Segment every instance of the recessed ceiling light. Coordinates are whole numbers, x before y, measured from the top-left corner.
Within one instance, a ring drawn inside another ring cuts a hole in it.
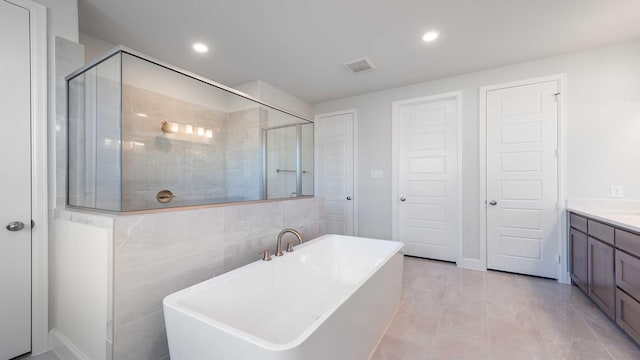
[[[426,42],[431,42],[435,40],[439,37],[439,33],[436,31],[429,31],[425,33],[424,33],[422,37],[422,40]]]
[[[193,49],[197,52],[201,53],[205,53],[209,51],[208,46],[202,43],[194,43],[193,45]]]
[[[147,117],[147,114],[143,113],[137,113],[136,115],[140,117]]]

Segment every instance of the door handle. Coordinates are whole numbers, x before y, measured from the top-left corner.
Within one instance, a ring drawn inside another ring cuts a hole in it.
[[[493,200],[492,199],[489,203],[489,205],[493,206],[497,205],[497,201]]]
[[[405,197],[401,197],[400,200],[401,201],[403,202],[407,200],[406,199]]]
[[[347,200],[352,200],[352,197],[351,196],[347,196],[346,199]]]
[[[24,223],[19,221],[11,221],[6,227],[7,230],[12,231],[19,231],[23,229],[24,227]]]

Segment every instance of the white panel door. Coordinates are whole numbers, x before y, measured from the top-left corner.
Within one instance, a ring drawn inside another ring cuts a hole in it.
[[[354,203],[353,196],[354,178],[353,173],[354,169],[354,137],[354,112],[334,114],[318,115],[316,119],[318,146],[318,195],[324,197],[325,203],[326,232],[331,234],[354,235]]]
[[[553,278],[558,278],[558,253],[560,237],[558,218],[558,110],[557,95],[559,88],[557,80],[488,91],[486,103],[487,129],[487,268]]]
[[[31,225],[30,124],[30,61],[29,14],[28,10],[0,0],[0,45],[2,52],[0,59],[0,121],[2,128],[0,132],[0,163],[3,167],[0,183],[4,199],[0,208],[0,359],[9,359],[31,351]],[[19,222],[25,225],[20,231]],[[8,225],[14,221],[13,227]]]
[[[414,256],[449,261],[457,261],[457,245],[459,237],[458,199],[458,106],[456,97],[438,100],[418,99],[394,103],[396,127],[396,164],[397,192],[394,196],[397,203],[396,239],[405,243],[405,254]]]

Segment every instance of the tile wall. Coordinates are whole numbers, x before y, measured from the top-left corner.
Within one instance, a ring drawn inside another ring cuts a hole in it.
[[[169,294],[217,275],[234,269],[259,259],[262,250],[275,248],[276,236],[285,226],[300,229],[305,239],[312,239],[325,233],[323,214],[323,201],[318,198],[300,199],[239,205],[116,217],[115,221],[114,240],[115,244],[114,287],[114,322],[115,358],[120,360],[133,359],[159,359],[168,354],[162,307],[162,299]]]
[[[225,169],[225,150],[228,118],[225,112],[206,107],[179,99],[125,84],[123,88],[122,110],[123,134],[122,180],[123,210],[134,210],[160,207],[155,197],[158,192],[166,189],[171,191],[177,196],[171,205],[175,206],[177,202],[187,204],[213,203],[226,200],[227,196]],[[161,121],[168,121],[178,126],[178,132],[166,134],[161,131]],[[185,130],[189,124],[191,135]],[[198,128],[202,129],[202,135],[198,135]],[[208,131],[212,137],[206,137]]]
[[[231,111],[228,116],[225,155],[225,166],[227,182],[227,201],[242,201],[262,199],[263,178],[262,169],[262,129],[267,126],[267,111],[262,107]]]

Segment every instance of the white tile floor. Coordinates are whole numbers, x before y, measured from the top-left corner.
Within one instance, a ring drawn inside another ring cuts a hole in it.
[[[492,271],[482,272],[459,269],[453,264],[405,257],[403,285],[403,303],[372,359],[381,360],[444,359],[448,360],[517,359],[575,359],[614,360],[640,359],[640,349],[605,316],[593,304],[577,287],[560,284],[556,281]]]

